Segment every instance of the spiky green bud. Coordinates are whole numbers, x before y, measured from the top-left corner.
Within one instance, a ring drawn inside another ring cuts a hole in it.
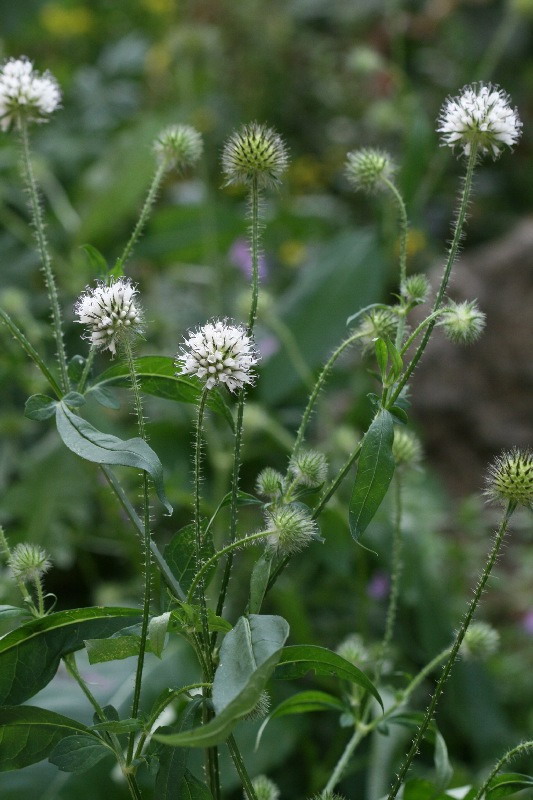
[[[15,579],[24,582],[29,582],[37,580],[48,571],[51,566],[48,555],[43,548],[37,545],[23,542],[15,546],[11,553],[9,560],[9,566]]]
[[[470,344],[476,341],[480,336],[485,326],[485,315],[478,307],[476,301],[464,301],[459,303],[451,302],[443,311],[443,315],[438,323],[444,330],[447,337],[453,342],[457,344]]]
[[[394,438],[392,448],[392,452],[397,466],[404,466],[414,467],[420,463],[422,456],[422,448],[421,443],[417,436],[410,430],[396,426],[394,430]]]
[[[317,523],[312,519],[308,510],[298,505],[287,505],[276,508],[268,509],[266,516],[267,526],[266,536],[269,547],[282,555],[288,555],[298,552],[307,546],[313,539],[317,537],[318,531]]]
[[[258,800],[279,800],[280,792],[276,784],[264,775],[259,775],[251,781]],[[246,792],[244,792],[244,800],[248,798]]]
[[[345,173],[348,180],[356,190],[360,190],[369,193],[373,193],[385,187],[384,180],[392,180],[395,170],[395,166],[388,153],[376,149],[365,148],[348,153],[345,168]]]
[[[373,309],[363,316],[357,331],[364,350],[372,349],[377,338],[387,338],[394,339],[396,332],[398,323],[398,319],[396,315],[391,309],[385,308],[383,308]]]
[[[309,449],[297,452],[292,458],[289,465],[289,470],[297,484],[311,488],[315,488],[323,484],[327,476],[327,462],[325,456],[318,451]]]
[[[203,153],[203,142],[200,133],[191,126],[183,124],[177,124],[165,128],[154,141],[154,150],[159,163],[163,164],[167,170],[176,169],[180,172],[192,167],[197,163]]]
[[[533,452],[529,450],[522,450],[514,448],[510,451],[504,452],[489,466],[485,493],[488,498],[504,505],[510,504],[531,507],[533,502]]]
[[[430,288],[429,282],[425,275],[421,274],[414,274],[407,277],[401,287],[401,295],[408,303],[418,305],[426,302],[429,294]]]
[[[258,475],[256,483],[256,490],[259,495],[272,499],[279,498],[283,490],[284,479],[282,474],[276,470],[270,467],[266,467]]]
[[[287,167],[288,161],[287,151],[284,143],[280,136],[272,129],[254,122],[244,126],[233,134],[225,144],[222,157],[222,165],[226,180],[226,185],[235,184],[249,185],[256,179],[259,188],[278,184]]]
[[[500,635],[492,626],[484,622],[475,622],[470,625],[465,635],[459,652],[466,658],[486,660],[498,650],[500,642]]]

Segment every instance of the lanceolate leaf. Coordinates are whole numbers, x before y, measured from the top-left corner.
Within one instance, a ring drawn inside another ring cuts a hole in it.
[[[70,450],[86,460],[96,463],[108,465],[118,465],[134,467],[147,472],[153,481],[157,495],[170,514],[172,513],[172,508],[165,496],[163,485],[163,468],[157,455],[144,440],[138,437],[127,440],[122,440],[115,436],[99,431],[84,419],[74,414],[62,403],[58,403],[56,410],[56,422],[58,431],[64,443]]]
[[[533,776],[517,773],[502,773],[492,780],[487,791],[487,800],[499,800],[511,794],[527,788],[533,789]]]
[[[136,359],[135,365],[140,384],[143,392],[165,399],[182,402],[197,404],[202,388],[198,382],[187,376],[176,375],[176,368],[173,358],[164,356],[147,356]],[[96,388],[126,387],[130,385],[129,370],[127,364],[118,364],[109,368],[95,379],[88,393],[93,392]],[[207,401],[208,407],[225,418],[233,430],[234,424],[231,412],[218,391],[210,391]]]
[[[364,532],[373,518],[381,503],[387,491],[394,472],[395,464],[392,452],[392,446],[394,435],[392,415],[384,409],[380,409],[365,435],[359,459],[358,467],[349,507],[349,523],[352,536],[357,541]]]
[[[85,638],[99,638],[110,636],[125,625],[137,623],[140,619],[140,613],[133,609],[123,608],[104,608],[100,607],[58,612],[24,624],[0,639],[0,704],[17,704],[26,701],[47,685],[54,676],[62,657],[83,647]]]
[[[47,758],[52,751],[62,739],[78,734],[90,735],[90,731],[87,727],[76,721],[47,710],[30,706],[20,706],[12,707],[8,706],[0,709],[0,771],[19,769]],[[95,736],[91,737],[97,742]]]
[[[113,754],[113,750],[103,743],[102,739],[92,734],[76,734],[61,739],[56,745],[49,756],[49,761],[63,771],[79,773],[86,771],[108,755]]]
[[[346,710],[344,705],[340,699],[327,693],[320,691],[305,691],[296,694],[281,702],[266,718],[263,722],[258,731],[256,739],[256,750],[267,724],[274,718],[289,715],[306,713],[316,711],[331,710],[342,711]]]

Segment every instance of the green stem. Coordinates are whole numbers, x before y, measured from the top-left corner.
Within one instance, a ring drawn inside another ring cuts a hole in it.
[[[402,558],[402,550],[403,546],[402,535],[402,490],[400,473],[397,471],[394,478],[394,520],[390,595],[387,612],[384,636],[380,648],[376,669],[376,674],[380,674],[383,661],[386,657],[392,640],[397,612],[401,576],[403,567]]]
[[[37,366],[50,385],[57,397],[61,399],[64,393],[52,374],[35,349],[26,338],[7,313],[0,307],[0,317],[13,336],[19,343],[24,351]]]
[[[202,438],[204,413],[209,390],[204,388],[201,395],[198,410],[196,429],[194,455],[194,518],[195,540],[195,558],[197,575],[202,575],[194,586],[199,588],[198,596],[202,629],[202,635],[203,645],[208,667],[208,674],[204,677],[210,682],[213,677],[213,670],[206,601],[202,567],[203,567],[203,538],[201,526],[200,505],[201,457]],[[189,590],[188,599],[193,595]]]
[[[82,394],[83,394],[93,363],[96,352],[96,348],[92,345],[91,345],[80,379],[78,384],[77,391]]]
[[[248,800],[258,800],[257,795],[254,788],[245,766],[237,744],[233,735],[230,735],[227,741],[227,745],[236,770],[240,778]]]
[[[473,175],[477,159],[478,147],[473,142],[467,164],[467,168],[461,195],[457,219],[442,278],[433,308],[433,313],[437,311],[441,305],[446,292],[452,268],[457,256],[466,220],[472,187]],[[427,346],[437,319],[433,318],[429,323],[423,338],[414,356],[399,382],[389,402],[389,407],[393,405],[418,364]]]
[[[533,740],[529,740],[518,745],[506,752],[495,765],[476,795],[474,800],[481,800],[484,796],[490,784],[504,764],[516,757],[529,752],[533,751]]]
[[[117,263],[123,267],[130,256],[145,226],[157,196],[165,171],[165,167],[162,163],[158,167],[154,175],[150,186],[138,220],[132,233]]]
[[[443,692],[444,686],[453,667],[465,635],[471,622],[484,589],[498,556],[504,536],[507,530],[510,518],[517,504],[510,503],[505,512],[501,523],[495,535],[493,545],[484,569],[475,589],[474,594],[456,637],[449,656],[440,676],[423,720],[414,737],[409,751],[398,773],[388,796],[388,800],[395,800],[412,762],[418,751],[421,742],[432,720],[440,697]]]
[[[407,251],[408,225],[407,211],[405,203],[401,194],[393,182],[385,177],[381,179],[393,196],[397,204],[400,220],[400,239],[399,254],[400,276],[400,291],[403,287],[406,279]]]
[[[366,726],[356,726],[354,733],[348,742],[329,779],[323,791],[324,794],[328,793],[332,793],[334,789],[339,782],[353,753],[361,741],[366,735],[368,731]]]
[[[39,576],[34,579],[34,583],[36,591],[37,597],[37,608],[39,617],[43,617],[46,615],[45,608],[43,588],[42,584],[42,580],[40,576]]]
[[[416,339],[421,332],[435,319],[442,315],[444,309],[439,309],[431,314],[421,322],[408,338],[402,347],[400,351],[401,356],[405,355],[409,348]]]
[[[17,586],[21,594],[23,601],[28,607],[33,616],[37,617],[41,616],[34,604],[30,594],[25,584],[21,580],[16,579]],[[11,556],[11,550],[2,526],[0,524],[0,554],[3,554],[7,563],[9,563]]]
[[[187,602],[190,602],[198,585],[202,580],[208,570],[214,564],[222,557],[226,554],[250,543],[263,540],[269,533],[269,531],[261,531],[230,543],[218,551],[206,561],[204,562],[192,581],[187,597]]]
[[[259,209],[259,193],[257,177],[258,176],[254,175],[250,189],[250,198],[249,196],[251,225],[250,230],[250,246],[252,273],[252,293],[248,324],[248,335],[252,337],[257,315],[257,309],[259,290],[259,264],[260,242]]]
[[[30,209],[36,242],[52,313],[52,322],[56,345],[57,356],[60,370],[62,388],[65,393],[69,391],[69,383],[66,353],[63,338],[61,313],[59,303],[58,295],[49,252],[41,206],[40,206],[38,189],[32,165],[27,122],[21,116],[18,126],[20,137],[22,156],[22,170],[30,200]]]

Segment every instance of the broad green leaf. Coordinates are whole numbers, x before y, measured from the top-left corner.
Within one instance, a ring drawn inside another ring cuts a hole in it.
[[[0,605],[0,620],[27,615],[28,615],[27,609],[21,607],[17,607],[9,605]]]
[[[164,558],[174,576],[184,591],[187,592],[196,573],[195,525],[191,523],[178,531],[172,538],[164,550]],[[214,549],[212,537],[203,535],[201,554],[203,560],[209,559],[214,553]],[[208,570],[204,582],[207,586],[216,568],[214,563],[212,569]],[[205,527],[202,523],[203,532],[205,532]]]
[[[172,508],[165,496],[163,484],[163,469],[159,458],[146,441],[138,437],[127,440],[122,440],[115,436],[99,431],[84,419],[74,414],[62,403],[58,403],[56,409],[56,421],[59,434],[64,443],[72,452],[89,461],[100,464],[129,466],[137,468],[146,472],[150,475],[159,498],[171,515]]]
[[[250,582],[250,589],[249,612],[252,614],[258,614],[261,608],[268,584],[270,576],[272,561],[272,555],[268,552],[264,552],[256,562],[253,569]]]
[[[487,790],[487,800],[499,800],[521,790],[528,788],[533,789],[533,776],[517,773],[502,773],[495,777],[491,782]]]
[[[212,693],[213,705],[216,713],[220,714],[243,690],[256,670],[274,654],[279,653],[288,636],[289,630],[287,622],[279,616],[261,615],[252,614],[240,618],[233,629],[224,637],[220,650],[220,662],[214,676]]]
[[[175,401],[197,404],[202,391],[202,386],[198,381],[188,376],[176,375],[176,366],[173,358],[166,356],[144,356],[135,360],[135,367],[143,393]],[[88,391],[89,395],[97,388],[122,387],[130,387],[129,367],[125,364],[116,364],[109,368],[94,379],[94,383]],[[218,390],[209,391],[207,406],[213,411],[223,416],[233,430],[234,424],[231,412]]]
[[[142,730],[144,726],[142,720],[131,718],[121,720],[109,720],[104,722],[100,722],[93,725],[91,730],[96,731],[103,731],[119,735]]]
[[[119,660],[138,655],[140,650],[141,636],[137,634],[127,634],[105,638],[93,638],[85,640],[85,645],[87,652],[90,665],[111,661]],[[147,650],[150,651],[150,643],[147,641]]]
[[[61,739],[56,745],[50,754],[48,760],[62,771],[67,772],[81,773],[91,768],[106,756],[113,754],[113,750],[98,737],[90,734],[75,734]]]
[[[90,735],[90,729],[78,722],[51,711],[30,706],[7,706],[0,709],[0,771],[19,769],[47,758],[59,741],[75,734],[85,734]]]
[[[94,386],[87,395],[91,397],[104,407],[116,410],[120,408],[120,404],[111,389],[101,386]]]
[[[166,612],[161,615],[150,619],[148,629],[148,637],[152,652],[159,658],[161,658],[164,648],[166,635],[170,618],[170,612]]]
[[[62,397],[62,402],[63,402],[70,407],[74,407],[77,408],[83,406],[86,402],[85,396],[78,392],[72,391]]]
[[[403,424],[407,424],[409,420],[408,416],[405,410],[401,406],[395,405],[388,409],[391,414],[398,420]]]
[[[375,686],[365,673],[348,661],[336,653],[325,648],[313,645],[299,645],[283,647],[275,673],[275,678],[289,680],[299,678],[311,671],[318,675],[333,675],[341,679],[357,684],[369,692],[378,702],[383,709],[383,704],[380,696]]]
[[[202,632],[202,627],[201,610],[199,605],[193,605],[183,602],[178,607],[171,612],[171,624],[169,629],[180,632],[184,630]],[[227,633],[232,629],[232,625],[225,619],[216,615],[212,609],[207,608],[208,625],[211,632],[218,632]]]
[[[256,739],[256,751],[259,745],[260,740],[267,725],[273,718],[289,715],[307,713],[315,711],[332,710],[341,711],[345,711],[345,706],[339,698],[325,692],[319,691],[306,691],[295,694],[283,701],[268,715],[259,728]]]
[[[136,609],[95,607],[54,613],[40,619],[33,620],[24,624],[0,639],[0,703],[5,705],[22,703],[31,697],[50,682],[56,673],[61,657],[84,647],[84,639],[110,636],[129,623],[137,623],[141,615]]]
[[[25,403],[24,416],[35,421],[43,421],[50,418],[55,414],[56,410],[57,401],[43,394],[36,394],[29,397]]]
[[[395,463],[392,454],[392,446],[394,434],[392,415],[387,411],[381,408],[374,419],[364,437],[355,480],[349,507],[349,521],[351,534],[357,542],[370,523],[379,507],[386,493],[394,473]]]

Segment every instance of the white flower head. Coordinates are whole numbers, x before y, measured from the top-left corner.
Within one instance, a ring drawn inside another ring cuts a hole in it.
[[[142,329],[143,315],[142,310],[136,298],[138,291],[129,279],[125,278],[114,279],[109,285],[101,282],[94,288],[87,288],[84,294],[80,296],[75,306],[75,313],[79,318],[79,322],[87,326],[89,339],[92,345],[99,349],[109,349],[114,356],[116,352],[117,342],[123,337],[141,333]]]
[[[443,105],[438,120],[438,131],[441,135],[441,144],[453,147],[457,145],[463,148],[463,153],[468,156],[471,150],[472,144],[476,144],[482,154],[491,154],[495,160],[501,153],[505,145],[512,147],[520,139],[522,124],[516,108],[510,106],[510,96],[496,85],[480,83],[474,83],[463,88],[458,96],[448,98]]]
[[[61,98],[60,90],[56,80],[49,72],[40,73],[34,69],[31,61],[23,57],[16,59],[8,59],[0,68],[0,126],[3,131],[7,131],[18,117],[23,117],[26,121],[37,122],[45,122],[50,114],[56,110],[60,104]]]
[[[176,360],[178,374],[188,374],[196,376],[205,383],[206,388],[210,389],[219,384],[223,384],[232,392],[239,390],[246,384],[252,384],[254,378],[253,367],[258,361],[257,351],[253,342],[243,327],[229,324],[227,320],[215,320],[206,324],[190,334],[183,344]]]

